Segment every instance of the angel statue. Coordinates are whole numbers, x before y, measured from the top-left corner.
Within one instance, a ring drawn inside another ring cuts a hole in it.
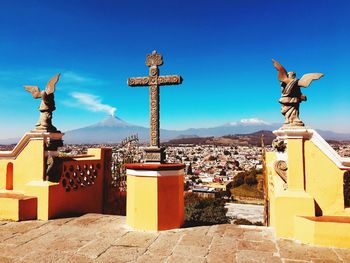
[[[283,126],[304,126],[304,124],[299,118],[299,107],[301,102],[307,100],[307,98],[301,91],[300,87],[304,87],[306,88],[310,85],[313,80],[317,80],[321,78],[325,74],[317,73],[311,73],[303,75],[301,79],[296,79],[296,72],[287,72],[283,66],[278,62],[276,60],[272,59],[274,66],[278,72],[278,78],[280,82],[281,86],[281,97],[278,102],[282,105],[281,112],[285,117],[285,121]]]
[[[55,107],[54,94],[55,90],[55,86],[59,79],[60,75],[61,74],[57,74],[49,81],[45,89],[46,90],[40,91],[38,86],[24,86],[24,88],[28,91],[32,93],[32,95],[35,99],[40,98],[41,98],[41,103],[39,107],[40,115],[40,117],[37,124],[36,125],[36,130],[42,130],[52,132],[56,132],[57,130],[52,124],[52,112],[56,109]]]

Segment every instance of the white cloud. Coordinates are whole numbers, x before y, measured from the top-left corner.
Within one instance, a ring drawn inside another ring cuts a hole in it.
[[[95,83],[100,81],[97,79],[85,76],[82,75],[72,71],[67,71],[62,73],[62,80],[67,83]]]
[[[257,125],[261,124],[265,125],[269,125],[269,123],[265,121],[261,120],[257,118],[250,118],[246,119],[241,119],[240,121],[236,122],[230,122],[229,124],[230,126],[243,125]]]
[[[245,124],[269,124],[269,123],[264,121],[257,118],[250,118],[248,119],[242,119],[241,118],[240,123]]]
[[[77,100],[74,106],[81,106],[90,111],[95,112],[105,112],[110,115],[114,116],[117,109],[107,104],[103,104],[100,97],[91,94],[78,92],[73,92],[72,94],[71,92],[71,96]],[[69,105],[73,105],[70,102]]]

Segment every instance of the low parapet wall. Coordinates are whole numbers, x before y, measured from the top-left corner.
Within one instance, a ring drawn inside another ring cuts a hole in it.
[[[94,149],[89,149],[87,156],[79,156],[79,158],[64,158],[58,157],[57,152],[50,150],[50,142],[57,140],[61,140],[63,134],[59,133],[31,132],[25,135],[12,151],[0,152],[0,192],[3,196],[0,200],[0,217],[7,219],[18,220],[29,217],[20,209],[24,209],[22,200],[27,200],[29,196],[36,204],[32,204],[33,209],[37,209],[37,218],[44,220],[56,217],[63,216],[80,214],[92,212],[99,213],[103,213],[104,189],[105,178],[110,175],[111,158],[112,152],[110,148]],[[45,180],[47,177],[47,160],[49,156],[53,157],[55,166],[54,175],[50,180]],[[32,212],[27,211],[31,219],[33,219]],[[5,211],[12,211],[9,215]],[[23,196],[18,199],[18,195]]]
[[[331,239],[343,238],[344,232],[337,237],[337,234],[327,235],[327,231],[332,231],[332,227],[345,230],[349,227],[350,223],[343,218],[350,218],[350,210],[347,206],[345,201],[348,197],[344,195],[349,193],[346,188],[344,178],[350,169],[350,158],[346,158],[339,156],[336,152],[315,130],[302,128],[294,128],[292,129],[281,129],[274,132],[279,140],[283,140],[286,144],[286,150],[283,152],[268,152],[266,155],[266,172],[268,183],[269,217],[270,221],[270,225],[276,227],[276,234],[281,237],[294,237],[305,242],[322,245],[330,245]],[[276,165],[277,161],[284,162],[286,166],[285,177],[282,178],[279,174],[281,172]],[[336,246],[344,247],[344,244],[334,241],[332,244]],[[321,220],[322,217],[327,218],[332,218],[332,222],[327,222],[327,220]],[[350,240],[350,232],[345,232],[346,237]],[[350,247],[350,242],[348,242],[346,247]],[[312,220],[309,218],[316,218],[319,220]],[[309,225],[313,230],[308,229]],[[340,224],[338,219],[342,219]]]

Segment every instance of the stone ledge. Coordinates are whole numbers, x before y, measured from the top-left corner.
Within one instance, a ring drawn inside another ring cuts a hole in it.
[[[137,170],[151,170],[155,171],[172,170],[178,170],[183,169],[187,166],[184,164],[175,163],[177,164],[170,163],[168,164],[149,163],[131,163],[129,164],[124,164],[124,167],[128,169]]]

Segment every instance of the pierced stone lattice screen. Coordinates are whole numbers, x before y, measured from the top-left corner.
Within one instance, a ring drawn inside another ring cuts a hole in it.
[[[344,203],[345,207],[350,207],[350,171],[348,171],[344,173]]]
[[[79,162],[79,164],[64,165],[63,170],[63,174],[62,174],[60,182],[63,188],[68,192],[72,190],[76,191],[80,188],[85,188],[85,187],[93,185],[97,176],[100,176],[102,164],[98,163],[85,163]]]

